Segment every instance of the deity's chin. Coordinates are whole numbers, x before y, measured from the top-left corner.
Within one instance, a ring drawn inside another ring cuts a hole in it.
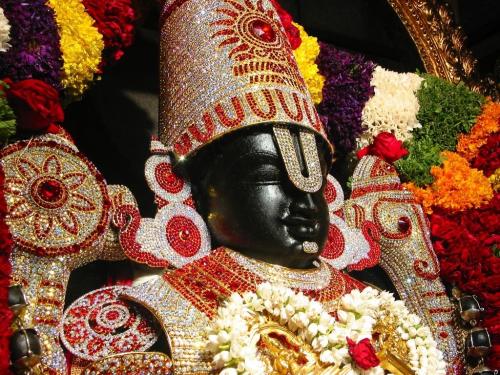
[[[323,248],[315,242],[305,241],[298,241],[294,240],[292,243],[285,247],[261,250],[241,248],[237,246],[228,246],[228,248],[249,258],[268,263],[294,269],[301,269],[316,268],[319,261],[319,257]]]

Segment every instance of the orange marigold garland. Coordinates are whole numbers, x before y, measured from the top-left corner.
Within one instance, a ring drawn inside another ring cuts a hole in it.
[[[422,205],[422,207],[425,213],[430,214],[433,212],[432,207],[434,203],[434,197],[432,191],[427,188],[421,188],[417,186],[412,182],[402,184],[404,188],[412,192],[417,202]]]
[[[465,158],[470,161],[477,156],[481,147],[486,144],[489,136],[494,133],[500,131],[500,103],[494,102],[489,102],[484,105],[481,113],[476,120],[476,122],[468,135],[460,135],[457,146],[457,151]]]
[[[425,189],[419,188],[412,184],[406,184],[406,188],[412,191],[423,206],[427,213],[432,213],[432,207],[439,207],[452,212],[457,212],[472,208],[477,208],[484,204],[488,203],[493,197],[493,190],[488,179],[481,171],[471,167],[466,159],[454,152],[444,151],[441,155],[444,161],[441,167],[432,166],[431,171],[435,181]]]

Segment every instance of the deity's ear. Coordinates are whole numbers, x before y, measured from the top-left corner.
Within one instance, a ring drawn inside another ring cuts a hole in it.
[[[131,210],[129,206],[121,207],[122,211],[119,239],[126,255],[133,260],[154,267],[164,267],[171,266],[179,268],[208,254],[211,249],[211,240],[209,231],[206,224],[200,214],[196,211],[191,189],[190,181],[175,172],[173,155],[159,142],[152,140],[151,155],[146,162],[145,175],[148,186],[155,194],[155,202],[158,208],[155,218],[141,218],[138,210]],[[177,159],[177,165],[182,174],[183,164]]]

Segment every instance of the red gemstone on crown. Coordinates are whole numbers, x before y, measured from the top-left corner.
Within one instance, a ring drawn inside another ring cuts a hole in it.
[[[41,199],[47,202],[53,203],[58,201],[62,198],[64,188],[61,182],[57,180],[53,179],[49,179],[42,182],[38,187],[38,194]]]
[[[276,34],[271,24],[261,20],[256,20],[251,22],[250,26],[250,30],[254,36],[261,40],[265,42],[271,43],[276,40]]]

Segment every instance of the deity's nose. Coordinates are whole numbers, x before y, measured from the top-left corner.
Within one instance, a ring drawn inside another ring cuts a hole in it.
[[[315,202],[311,193],[302,192],[298,192],[296,197],[290,206],[291,214],[299,215],[311,219],[315,219],[318,213],[319,209]]]

